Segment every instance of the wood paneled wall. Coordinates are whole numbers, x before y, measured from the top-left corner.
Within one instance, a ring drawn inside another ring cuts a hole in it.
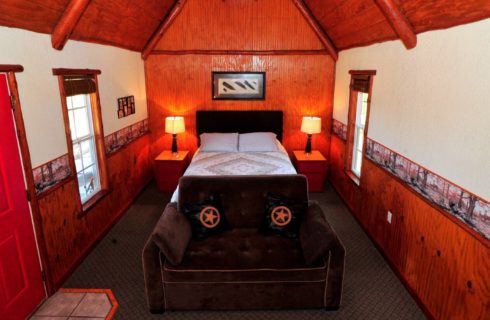
[[[45,238],[51,275],[57,289],[66,278],[96,243],[132,203],[135,198],[152,177],[151,163],[149,159],[149,144],[150,138],[148,134],[139,138],[108,157],[107,161],[108,167],[108,173],[111,192],[99,202],[82,217],[77,217],[77,207],[75,199],[77,192],[75,180],[71,179],[55,190],[44,195],[38,200],[42,221],[42,225]]]
[[[177,18],[165,34],[155,49],[160,50],[186,50],[197,49],[220,50],[273,50],[322,49],[323,47],[316,35],[291,0],[262,0],[258,1],[242,0],[225,1],[215,0],[188,0]]]
[[[345,142],[333,134],[331,144],[329,180],[344,200],[350,209],[412,291],[417,295],[430,313],[437,319],[488,319],[490,315],[490,251],[487,246],[448,218],[445,213],[430,204],[390,174],[366,158],[363,159],[362,177],[360,187],[354,184],[344,172]],[[393,214],[392,225],[385,220],[389,209]]]
[[[186,132],[178,135],[179,148],[194,151],[197,146],[197,138],[195,132],[195,110],[284,110],[284,136],[283,143],[288,150],[303,149],[306,143],[306,134],[300,132],[300,128],[302,116],[322,116],[323,133],[313,136],[313,148],[318,149],[328,157],[332,109],[332,101],[334,74],[334,62],[329,56],[323,55],[245,56],[223,55],[151,55],[145,62],[147,96],[149,107],[149,125],[152,136],[152,153],[154,157],[164,149],[169,149],[171,145],[171,135],[164,133],[164,117],[174,115],[185,116]],[[266,71],[266,99],[262,101],[218,101],[211,98],[211,71]]]

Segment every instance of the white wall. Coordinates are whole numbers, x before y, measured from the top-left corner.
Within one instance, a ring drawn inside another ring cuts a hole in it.
[[[0,27],[0,64],[21,64],[24,68],[24,72],[17,74],[17,80],[33,167],[37,166],[66,153],[67,149],[61,106],[59,89],[57,77],[52,75],[52,68],[77,68],[100,69],[102,73],[99,77],[99,88],[105,136],[111,133],[147,117],[147,112],[144,71],[144,65],[139,53],[113,47],[86,43],[69,40],[62,52],[52,49],[49,35],[36,33],[12,28]],[[117,119],[117,98],[134,94],[136,106],[136,114],[121,119]]]
[[[378,74],[374,77],[368,136],[440,175],[488,200],[490,199],[490,19],[445,30],[435,31],[419,34],[416,49],[406,50],[400,41],[392,41],[361,48],[357,48],[341,52],[337,65],[333,118],[345,123],[347,122],[350,77],[348,71],[352,69],[376,69]]]

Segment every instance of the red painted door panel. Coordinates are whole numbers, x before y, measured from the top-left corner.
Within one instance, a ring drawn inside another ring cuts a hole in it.
[[[29,315],[45,296],[32,223],[29,210],[13,119],[5,74],[0,74],[0,319],[7,319],[11,320],[24,319]]]

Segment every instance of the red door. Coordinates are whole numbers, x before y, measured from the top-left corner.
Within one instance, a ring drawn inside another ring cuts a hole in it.
[[[45,296],[45,292],[41,276],[40,266],[30,214],[14,125],[13,118],[5,75],[0,73],[0,318],[9,320],[24,319],[29,315]]]

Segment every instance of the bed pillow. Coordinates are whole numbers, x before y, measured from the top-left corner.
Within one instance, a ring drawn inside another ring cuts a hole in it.
[[[240,152],[271,152],[278,151],[277,145],[276,134],[269,132],[255,132],[253,133],[247,133],[239,135],[239,144],[238,142]]]
[[[219,195],[214,195],[197,203],[186,203],[182,205],[182,211],[187,218],[191,226],[193,239],[201,240],[215,234],[220,233],[228,229],[229,226],[226,220]]]
[[[200,135],[200,151],[205,152],[238,152],[238,133],[204,133]]]
[[[260,233],[265,234],[275,233],[290,238],[298,238],[299,230],[300,220],[307,210],[308,204],[306,200],[302,200],[294,199],[274,194],[268,193],[266,198],[265,209],[265,215],[259,230]]]

